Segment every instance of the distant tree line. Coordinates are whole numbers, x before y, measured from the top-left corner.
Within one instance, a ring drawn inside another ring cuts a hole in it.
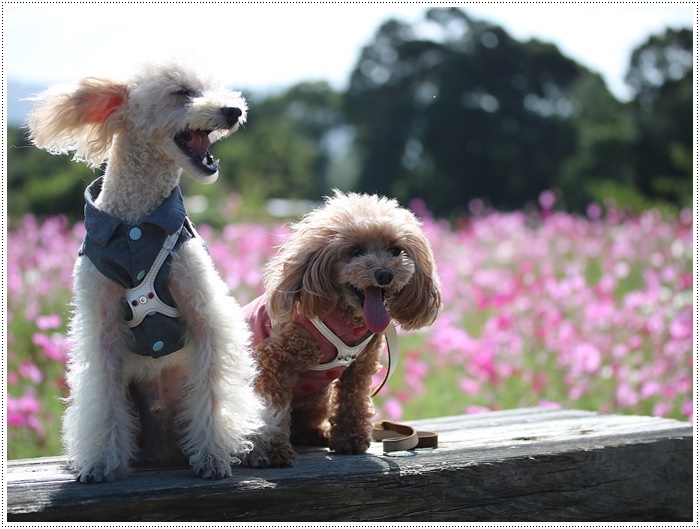
[[[362,50],[345,93],[337,93],[324,82],[301,83],[280,94],[262,97],[250,93],[249,123],[233,137],[213,146],[213,155],[221,160],[220,181],[208,188],[183,178],[185,193],[205,195],[213,211],[219,211],[230,193],[240,193],[250,213],[271,197],[317,200],[335,187],[394,196],[406,203],[416,196],[422,198],[430,210],[442,216],[463,214],[474,197],[498,209],[518,209],[533,201],[547,188],[559,193],[559,207],[581,212],[591,201],[615,200],[619,206],[637,210],[656,205],[679,207],[692,205],[692,118],[693,98],[691,29],[669,30],[651,37],[633,52],[625,80],[635,94],[630,102],[620,102],[609,91],[601,77],[561,53],[556,46],[536,40],[517,41],[498,25],[472,18],[459,8],[432,8],[416,25],[389,19]],[[8,207],[9,215],[66,213],[77,219],[83,215],[82,189],[97,175],[66,157],[55,157],[28,146],[22,130],[10,128],[7,133],[8,157],[7,169]]]

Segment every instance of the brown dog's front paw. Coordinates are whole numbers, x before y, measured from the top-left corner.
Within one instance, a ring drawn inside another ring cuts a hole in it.
[[[271,447],[269,456],[270,460],[270,466],[280,468],[294,467],[298,462],[298,458],[296,453],[289,442],[281,442],[279,443],[274,443]]]
[[[270,458],[267,453],[260,449],[254,448],[242,458],[242,465],[252,468],[266,468],[271,466]]]
[[[336,453],[345,455],[362,454],[367,451],[371,443],[371,438],[366,435],[348,435],[342,436],[333,434],[331,437],[329,443],[329,448]]]
[[[293,432],[291,436],[292,444],[311,446],[316,446],[325,447],[329,446],[329,439],[330,435],[329,428],[325,427],[319,427],[317,428],[306,429]]]

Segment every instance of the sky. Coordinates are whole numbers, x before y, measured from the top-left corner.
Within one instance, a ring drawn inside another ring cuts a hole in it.
[[[40,86],[75,80],[84,76],[106,75],[118,78],[127,76],[143,61],[177,59],[195,63],[233,88],[255,90],[278,90],[304,80],[327,80],[336,89],[345,89],[363,46],[368,44],[380,24],[392,16],[410,23],[420,20],[427,7],[438,4],[404,3],[317,3],[313,4],[180,2],[176,3],[42,3],[3,4],[3,71],[5,80]],[[520,40],[534,38],[555,43],[563,53],[603,76],[612,92],[620,99],[630,98],[623,80],[632,50],[646,40],[651,33],[659,33],[667,27],[694,27],[696,2],[660,3],[474,3],[458,4],[471,16],[501,25],[513,37]]]

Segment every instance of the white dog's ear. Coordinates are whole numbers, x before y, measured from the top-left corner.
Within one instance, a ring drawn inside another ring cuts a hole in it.
[[[415,272],[409,283],[397,294],[392,303],[391,314],[401,325],[402,329],[409,330],[417,329],[432,324],[435,320],[442,305],[439,280],[433,254],[428,239],[421,233],[416,233],[406,239],[404,249],[415,265]]]
[[[77,86],[70,88],[52,88],[30,99],[37,102],[29,116],[30,139],[38,147],[46,150],[53,154],[65,154],[75,151],[74,160],[86,162],[90,167],[96,167],[106,160],[114,135],[122,129],[124,109],[127,98],[127,85],[107,79],[87,78],[80,81]]]

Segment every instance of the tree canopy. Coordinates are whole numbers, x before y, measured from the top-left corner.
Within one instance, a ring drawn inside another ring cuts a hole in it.
[[[554,189],[560,194],[559,206],[581,211],[593,200],[616,199],[620,205],[638,209],[654,203],[687,206],[692,202],[692,30],[671,30],[650,37],[632,53],[626,80],[634,92],[631,102],[621,102],[610,93],[601,76],[562,54],[555,45],[537,40],[517,41],[498,25],[470,17],[465,11],[453,7],[427,9],[422,20],[414,24],[393,20],[386,21],[362,50],[345,92],[336,92],[324,81],[300,83],[280,93],[265,96],[247,93],[250,109],[247,127],[212,148],[214,156],[221,159],[220,180],[213,186],[203,186],[183,178],[185,194],[206,196],[214,219],[231,195],[240,192],[249,211],[262,207],[267,198],[318,199],[335,187],[394,196],[405,203],[419,196],[434,213],[447,216],[464,213],[473,198],[501,209],[517,209],[536,199],[543,190]],[[28,211],[40,214],[67,213],[76,218],[82,217],[82,189],[97,175],[66,157],[55,157],[28,146],[22,130],[8,129],[8,211],[12,217]]]

